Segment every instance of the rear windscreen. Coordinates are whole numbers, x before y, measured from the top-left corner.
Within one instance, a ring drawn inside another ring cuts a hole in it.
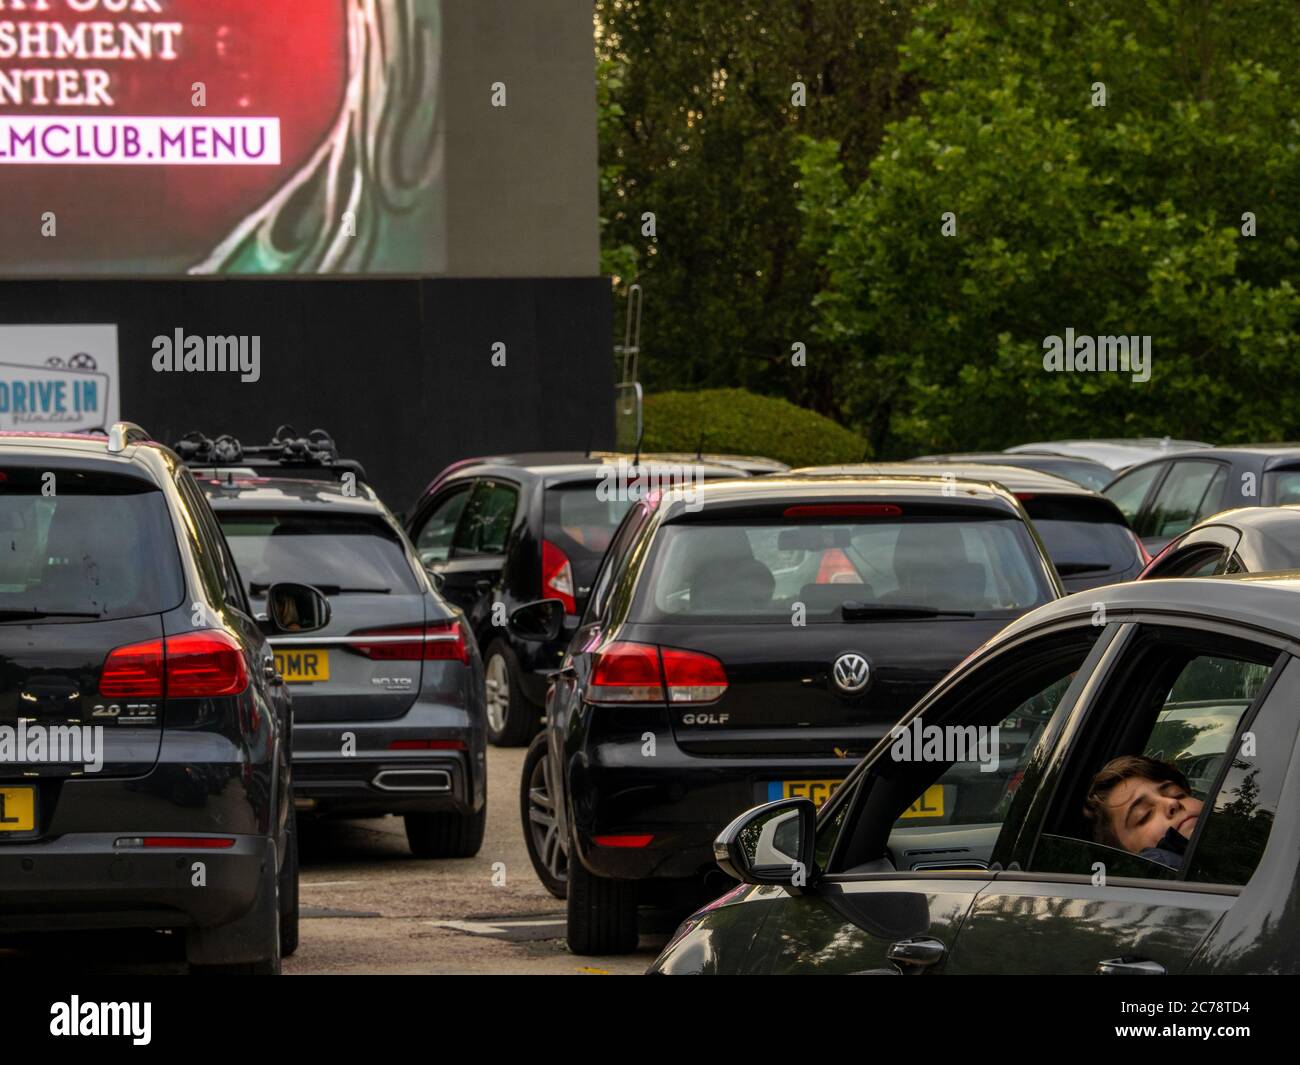
[[[184,588],[176,537],[164,495],[158,488],[138,479],[100,473],[10,469],[0,472],[0,618],[43,615],[118,618],[156,613],[176,607],[183,600]]]
[[[962,519],[813,524],[695,522],[665,525],[656,536],[650,572],[642,578],[633,611],[637,621],[655,622],[690,621],[702,617],[789,623],[800,615],[810,622],[843,620],[845,604],[920,609],[975,614],[1021,612],[1052,599],[1055,593],[1043,573],[1039,552],[1023,523],[1015,519]]]
[[[1264,472],[1263,498],[1267,505],[1291,505],[1300,503],[1300,469],[1283,469]]]
[[[262,597],[272,582],[297,582],[313,585],[328,595],[355,593],[395,594],[421,591],[398,535],[382,520],[357,516],[305,513],[240,513],[224,511],[216,513],[241,575],[253,597]]]
[[[1062,577],[1124,571],[1142,564],[1140,549],[1118,510],[1107,501],[1091,497],[1055,500],[1041,498],[1025,500],[1024,505],[1051,559]]]
[[[544,538],[561,549],[575,566],[589,571],[585,577],[580,573],[576,575],[580,584],[587,583],[594,577],[596,569],[621,521],[635,501],[626,493],[600,492],[598,482],[588,484],[566,485],[547,489],[544,501]]]

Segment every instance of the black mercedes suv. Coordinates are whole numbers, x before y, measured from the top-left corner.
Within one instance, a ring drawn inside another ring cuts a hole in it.
[[[568,944],[579,954],[627,952],[637,945],[637,907],[644,901],[680,906],[714,868],[712,841],[728,820],[757,801],[803,796],[819,803],[831,795],[854,764],[926,690],[1009,621],[1062,593],[1057,575],[1016,498],[997,485],[930,477],[790,476],[705,484],[693,509],[675,492],[654,495],[633,507],[611,543],[583,616],[547,697],[547,724],[525,760],[522,802],[526,843],[541,879],[557,895],[567,876]],[[510,621],[521,638],[546,639],[558,628],[560,606],[545,600],[516,609]]]
[[[463,615],[436,593],[397,521],[366,481],[363,467],[340,457],[332,438],[320,430],[301,438],[281,426],[271,444],[246,447],[228,435],[214,441],[194,432],[177,444],[217,516],[255,610],[266,611],[268,589],[285,580],[309,583],[324,595],[332,608],[329,624],[313,633],[289,632],[271,637],[277,669],[294,692],[294,793],[299,813],[312,818],[402,815],[411,852],[421,858],[462,858],[476,855],[482,843],[486,816],[486,750],[483,670]]]
[[[174,929],[184,934],[188,959],[193,967],[275,974],[298,941],[298,869],[291,785],[289,693],[276,675],[267,633],[280,631],[274,621],[257,622],[213,514],[179,457],[127,422],[102,435],[0,433],[0,787],[0,932],[121,928]],[[301,584],[279,584],[267,590],[271,617],[294,617],[297,632],[312,631],[328,621],[329,606],[317,590]]]

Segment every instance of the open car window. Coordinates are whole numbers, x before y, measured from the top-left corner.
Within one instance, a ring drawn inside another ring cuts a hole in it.
[[[1152,626],[1138,631],[1080,733],[1086,740],[1074,754],[1026,867],[1032,872],[1194,882],[1238,886],[1246,883],[1261,859],[1296,734],[1295,712],[1282,709],[1287,698],[1278,682],[1283,668],[1274,649]],[[1300,688],[1300,673],[1290,679]]]

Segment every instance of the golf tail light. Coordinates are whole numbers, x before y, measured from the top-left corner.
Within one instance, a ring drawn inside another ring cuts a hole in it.
[[[558,598],[563,603],[566,615],[575,615],[577,611],[574,580],[572,566],[566,554],[558,547],[549,541],[542,542],[542,598]]]
[[[354,634],[349,646],[354,650],[374,660],[391,661],[452,660],[467,663],[468,655],[464,630],[458,620],[446,622],[432,623],[421,626],[404,626],[363,630]]]
[[[664,696],[659,650],[656,646],[629,642],[615,642],[596,654],[591,680],[588,689],[588,700],[598,703],[633,702],[663,702]]]
[[[205,630],[165,638],[166,694],[168,698],[214,697],[237,694],[247,687],[249,679],[242,648],[234,638],[222,630]]]
[[[665,647],[660,649],[669,703],[702,703],[715,701],[725,693],[728,683],[724,667],[720,661],[712,656],[699,652]]]

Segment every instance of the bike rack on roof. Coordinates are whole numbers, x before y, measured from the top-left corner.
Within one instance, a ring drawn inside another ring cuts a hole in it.
[[[281,425],[276,430],[271,441],[264,445],[245,445],[231,434],[223,434],[213,439],[196,430],[189,431],[172,447],[187,466],[216,469],[228,467],[237,467],[257,473],[296,474],[306,475],[310,479],[321,479],[321,474],[336,480],[350,473],[359,481],[368,480],[363,466],[355,460],[340,458],[333,438],[325,430],[315,429],[303,437],[290,425]]]

